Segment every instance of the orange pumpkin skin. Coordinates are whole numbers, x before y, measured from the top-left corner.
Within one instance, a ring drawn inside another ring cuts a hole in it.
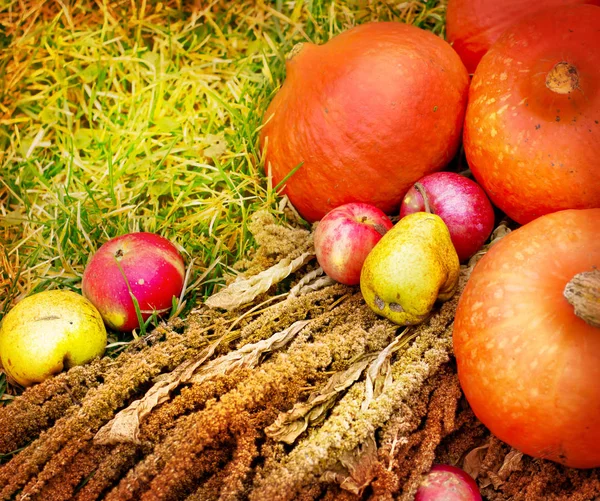
[[[500,439],[526,454],[552,460],[572,467],[587,468],[600,467],[600,328],[594,327],[575,315],[573,308],[563,296],[564,288],[574,275],[600,266],[600,209],[562,211],[540,217],[508,235],[492,247],[476,266],[460,298],[454,322],[453,341],[460,382],[465,395],[477,417]]]
[[[310,222],[320,219],[333,208],[351,202],[369,203],[389,214],[397,211],[405,193],[420,177],[443,168],[453,158],[459,145],[469,84],[468,75],[459,57],[445,41],[429,32],[405,24],[390,22],[373,22],[348,30],[322,45],[307,44],[286,63],[286,80],[266,110],[260,142],[265,155],[265,169],[268,175],[270,166],[274,186],[282,181],[289,172],[302,162],[302,166],[287,180],[284,192],[303,217]]]
[[[600,5],[600,0],[537,0],[533,1],[519,0],[449,0],[446,15],[446,38],[461,58],[469,73],[473,73],[482,57],[490,47],[502,34],[509,26],[529,15],[540,10],[559,6],[585,3],[590,4]]]
[[[464,147],[468,163],[475,177],[494,203],[510,217],[521,224],[547,213],[567,209],[600,208],[600,78],[600,51],[591,48],[600,46],[600,6],[579,5],[543,11],[509,28],[483,58],[476,71],[471,85],[464,132]],[[560,93],[550,89],[545,80],[558,63],[565,63],[577,72],[577,87],[570,93]]]

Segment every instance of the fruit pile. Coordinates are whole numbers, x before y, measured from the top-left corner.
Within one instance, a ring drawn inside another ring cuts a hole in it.
[[[0,360],[4,370],[12,382],[25,386],[40,382],[63,370],[86,363],[104,354],[107,340],[106,324],[111,330],[128,332],[145,329],[151,320],[165,315],[177,308],[177,302],[184,288],[185,264],[182,256],[176,247],[166,239],[153,233],[137,232],[110,239],[92,255],[86,267],[82,281],[83,296],[67,290],[50,290],[31,295],[20,302],[5,316],[0,327]]]
[[[501,2],[480,13],[475,2],[450,2],[448,31],[460,53],[428,32],[395,23],[371,23],[352,29],[321,46],[306,44],[294,50],[287,63],[288,78],[267,111],[261,141],[268,170],[302,216],[310,221],[320,220],[315,233],[316,256],[325,273],[337,281],[359,287],[371,310],[399,325],[416,325],[427,319],[435,305],[454,296],[461,266],[482,247],[495,225],[495,208],[522,226],[490,252],[476,269],[459,304],[454,329],[454,349],[462,388],[477,417],[500,439],[528,454],[580,468],[600,467],[600,393],[594,383],[600,375],[600,292],[600,162],[596,153],[600,145],[600,55],[583,48],[600,45],[600,8],[590,5],[517,8],[515,2]],[[474,181],[455,172],[442,172],[457,152],[464,127],[463,148]],[[517,12],[510,23],[499,9],[512,6]],[[504,31],[498,37],[489,31],[490,23]],[[394,226],[386,215],[399,213],[400,220]],[[463,61],[475,71],[471,82]],[[465,25],[464,11],[476,19]],[[573,294],[586,302],[578,309]],[[485,37],[496,42],[483,48]],[[486,16],[487,28],[476,26]]]
[[[600,468],[600,160],[600,52],[586,49],[600,45],[600,7],[572,2],[532,13],[508,11],[513,17],[484,49],[468,41],[482,42],[486,28],[457,23],[465,2],[449,1],[448,33],[456,48],[427,31],[399,23],[373,21],[349,30],[322,45],[300,44],[288,55],[286,80],[266,111],[260,138],[266,173],[304,220],[314,224],[314,231],[271,229],[272,221],[256,222],[255,233],[272,231],[271,238],[290,238],[285,252],[259,251],[258,257],[273,265],[230,284],[194,312],[185,329],[175,320],[145,335],[114,360],[104,358],[107,330],[144,333],[150,322],[180,309],[187,276],[183,256],[172,243],[152,233],[132,233],[108,241],[91,257],[83,275],[82,296],[69,291],[44,291],[22,300],[0,325],[0,361],[11,381],[31,388],[0,413],[0,451],[16,455],[0,469],[0,498],[51,499],[354,499],[481,500],[480,488],[490,499],[517,499],[532,470],[545,472],[550,486],[553,471]],[[565,492],[578,491],[582,501],[600,495],[598,472],[572,472]],[[493,471],[486,456],[504,456],[502,468]],[[487,443],[474,448],[457,431],[473,440],[485,436]],[[289,279],[284,299],[273,291]]]

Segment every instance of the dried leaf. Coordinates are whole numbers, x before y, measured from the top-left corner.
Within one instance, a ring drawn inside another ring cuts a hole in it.
[[[347,476],[347,472],[341,469],[341,471],[333,470],[327,470],[322,474],[320,479],[322,483],[327,484],[333,483],[337,484],[341,484],[345,480]]]
[[[209,358],[213,355],[215,350],[222,338],[216,341],[206,348],[197,359],[186,362],[182,364],[169,374],[165,374],[155,379],[155,385],[140,399],[135,401],[125,409],[121,411],[110,421],[99,430],[94,438],[96,444],[113,444],[125,442],[139,443],[139,428],[141,420],[151,412],[153,408],[169,399],[170,392],[183,383],[200,383],[218,374],[225,374],[238,367],[253,367],[258,365],[261,357],[268,352],[281,348],[291,341],[295,335],[299,333],[309,321],[305,320],[296,322],[286,329],[273,335],[269,339],[253,344],[249,344],[238,350],[213,360],[198,372],[198,368]]]
[[[366,386],[365,398],[361,406],[362,411],[367,410],[372,401],[380,395],[386,387],[393,383],[390,359],[393,352],[408,329],[405,329],[396,339],[380,352],[375,360],[371,364],[367,372],[365,384]]]
[[[511,473],[515,471],[519,471],[522,466],[522,462],[523,454],[518,451],[513,449],[509,452],[505,458],[503,463],[498,472],[498,476],[503,480],[507,480]]]
[[[265,429],[267,435],[276,440],[291,444],[311,425],[318,424],[324,420],[329,409],[336,403],[338,396],[360,378],[363,372],[369,364],[375,358],[377,354],[368,354],[363,356],[345,370],[332,375],[325,386],[318,392],[312,392],[305,403],[297,403],[290,411],[280,414],[274,423]]]
[[[114,444],[125,442],[139,443],[139,427],[142,419],[151,412],[153,408],[169,399],[170,392],[182,383],[188,381],[199,366],[212,356],[221,339],[219,339],[204,349],[197,359],[184,362],[169,374],[162,375],[141,399],[135,401],[126,408],[115,415],[113,419],[99,429],[94,438],[94,442],[101,445]]]
[[[360,497],[363,491],[371,482],[375,476],[374,467],[377,462],[377,446],[374,436],[370,435],[365,442],[353,450],[342,454],[340,458],[340,462],[342,467],[338,466],[335,470],[325,472],[323,476],[323,480],[337,482],[343,490],[344,489]]]
[[[252,368],[258,365],[262,357],[268,353],[282,348],[288,344],[311,320],[303,320],[295,322],[287,328],[274,334],[269,338],[252,344],[248,344],[237,350],[222,356],[210,362],[204,367],[190,378],[189,381],[198,384],[203,382],[217,375],[224,375],[232,371],[237,368],[245,367]]]
[[[250,302],[255,299],[258,295],[265,292],[273,285],[279,282],[301,267],[314,257],[314,253],[310,252],[306,252],[301,255],[292,261],[287,258],[268,269],[251,277],[238,279],[227,287],[207,299],[205,304],[212,308],[222,308],[226,310],[232,310]]]
[[[485,485],[486,487],[490,485],[490,482],[496,490],[504,483],[504,480],[499,477],[496,473],[492,471],[488,471],[487,474],[489,480],[488,481],[481,484],[482,486]]]
[[[23,213],[21,208],[17,208],[16,210],[7,212],[0,220],[0,226],[5,226],[5,227],[22,225],[27,218],[25,214]]]
[[[204,142],[207,146],[203,151],[203,155],[210,158],[214,157],[218,157],[222,155],[226,152],[227,148],[227,141],[222,133],[217,135],[213,134],[209,134],[204,138]]]
[[[484,459],[491,444],[487,443],[483,445],[475,448],[468,453],[465,457],[463,463],[463,470],[469,474],[473,479],[477,479],[481,471],[481,466]]]
[[[328,276],[324,276],[319,278],[311,283],[303,286],[296,295],[301,296],[310,292],[316,291],[337,283],[336,281]]]
[[[293,297],[297,297],[307,293],[315,291],[336,283],[336,281],[326,275],[322,276],[324,274],[324,270],[320,267],[306,274],[290,291],[288,296]]]
[[[318,269],[313,270],[304,276],[302,278],[289,292],[290,297],[296,297],[299,293],[302,288],[314,281],[319,277],[324,274],[324,270],[320,267],[316,268]]]

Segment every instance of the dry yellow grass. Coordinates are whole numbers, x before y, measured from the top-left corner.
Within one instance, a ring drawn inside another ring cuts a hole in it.
[[[322,1],[272,2],[256,1],[166,2],[18,0],[0,7],[0,234],[3,243],[0,318],[15,300],[36,291],[54,287],[77,288],[87,259],[106,239],[126,232],[140,230],[157,232],[177,243],[194,267],[188,297],[206,297],[234,263],[247,256],[254,245],[247,226],[249,214],[266,208],[285,222],[276,191],[263,171],[256,139],[265,107],[284,78],[284,56],[295,43],[306,39],[320,43],[352,25],[370,20],[402,20],[442,32],[444,7],[437,2]],[[208,271],[201,284],[194,281]]]

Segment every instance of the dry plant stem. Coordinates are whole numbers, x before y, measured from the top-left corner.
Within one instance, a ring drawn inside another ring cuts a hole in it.
[[[564,290],[564,295],[568,302],[573,306],[575,314],[591,326],[600,328],[600,270],[594,268],[594,270],[577,274],[569,281]]]
[[[198,348],[188,346],[198,343],[202,344],[204,340],[185,339],[185,336],[173,335],[154,347],[147,353],[142,352],[137,356],[131,357],[114,376],[106,380],[104,384],[90,391],[82,401],[81,406],[57,421],[47,434],[42,435],[8,463],[0,468],[0,499],[7,499],[27,483],[32,476],[37,474],[41,466],[45,464],[72,440],[95,431],[113,416],[115,411],[129,398],[134,395],[138,388],[165,370],[171,370],[185,359],[196,353]]]
[[[34,493],[26,488],[22,491],[21,497],[27,499],[43,501],[50,500],[55,501],[72,500],[78,485],[88,477],[95,472],[97,465],[103,461],[110,452],[107,448],[97,448],[89,447],[77,454],[71,462],[61,468],[59,473],[53,476],[43,488],[38,490]]]
[[[242,326],[239,336],[239,341],[236,348],[240,348],[245,344],[259,341],[267,338],[274,333],[287,327],[296,321],[319,317],[332,308],[336,302],[348,294],[351,289],[346,286],[338,284],[315,292],[311,292],[303,296],[295,297],[290,297],[271,307],[256,319]]]
[[[140,492],[147,488],[148,483],[164,466],[168,458],[170,442],[165,442],[166,448],[158,445],[170,434],[178,435],[181,430],[187,430],[189,417],[180,415],[192,410],[201,411],[208,401],[230,391],[246,378],[252,375],[251,371],[244,369],[240,369],[231,374],[219,377],[205,383],[184,388],[178,396],[156,409],[142,425],[140,435],[143,442],[157,444],[157,448],[146,455],[128,475],[128,477],[122,484],[111,496],[121,496],[117,499],[137,499]],[[124,486],[124,490],[118,490]]]
[[[193,474],[194,458],[201,454],[203,449],[221,439],[229,433],[237,417],[243,412],[255,412],[267,405],[281,411],[298,396],[306,380],[331,363],[333,351],[338,350],[345,330],[333,328],[337,322],[346,322],[355,315],[358,321],[364,313],[355,311],[361,299],[358,294],[339,307],[312,321],[292,344],[286,353],[277,354],[263,365],[261,370],[254,373],[253,378],[240,385],[234,390],[222,396],[216,404],[192,416],[173,432],[153,458],[147,458],[148,464],[160,464],[160,457],[177,458],[168,460],[158,476],[153,481],[141,499],[166,499]],[[381,349],[389,339],[385,335],[383,340],[371,339]],[[371,323],[376,317],[370,313],[363,318]],[[112,499],[126,499],[116,490]],[[138,471],[132,475],[132,481],[140,476]]]
[[[310,294],[305,297],[289,301],[289,308],[282,307],[270,308],[267,313],[243,329],[241,346],[266,337],[279,328],[286,326],[291,322],[304,316],[322,314],[311,324],[312,328],[318,329],[321,322],[328,322],[327,317],[322,315],[323,311],[328,309],[338,292],[346,289],[335,286],[329,295],[333,292],[333,298],[328,298],[327,291],[321,291]],[[172,443],[168,440],[153,453],[140,463],[128,475],[128,479],[121,483],[126,486],[127,492],[120,492],[118,488],[112,495],[120,499],[130,499],[129,495],[137,496],[137,492],[144,489],[145,484],[164,466],[166,459],[171,456],[170,448]],[[187,405],[184,399],[177,398],[175,402],[164,405],[158,409],[159,413],[155,419],[150,417],[148,423],[149,429],[160,427],[160,414],[178,414],[181,405]],[[188,419],[183,419],[172,433],[177,438],[181,432],[182,440],[186,441],[190,432],[187,427]],[[198,388],[196,384],[186,394],[201,400],[205,398],[206,391],[213,383],[209,383],[206,388]],[[342,312],[349,314],[359,301],[358,296],[345,307],[339,307]],[[234,387],[244,374],[235,373],[225,376],[230,380],[235,382]],[[337,317],[345,319],[345,315],[340,315],[336,312],[330,315],[333,319],[330,326],[335,325]],[[142,428],[142,435],[148,436],[147,432]],[[228,390],[226,383],[221,389]],[[224,378],[216,381],[225,381]]]
[[[271,472],[261,485],[256,486],[250,497],[252,501],[267,499],[278,501],[291,500],[298,491],[313,480],[324,471],[333,467],[340,454],[351,451],[384,424],[397,410],[403,402],[411,399],[428,377],[436,373],[440,366],[448,360],[451,347],[451,330],[448,326],[452,320],[458,299],[458,295],[443,305],[439,314],[432,317],[429,323],[416,327],[421,334],[392,367],[393,383],[383,390],[382,394],[372,402],[367,410],[361,410],[362,403],[366,397],[365,384],[355,384],[341,400],[322,427],[313,431],[291,452],[282,465]],[[460,288],[464,287],[466,276],[462,277]]]
[[[224,469],[224,476],[223,485],[220,491],[219,501],[236,501],[240,499],[243,493],[245,487],[245,483],[251,471],[251,465],[252,461],[258,454],[256,442],[259,436],[258,428],[249,428],[239,435],[236,442],[236,448],[232,459]]]
[[[73,467],[73,462],[77,456],[85,451],[89,444],[90,434],[83,433],[80,437],[69,442],[48,461],[38,475],[31,480],[21,491],[20,496],[26,498],[33,498],[41,493],[46,486],[58,477],[64,472],[65,466],[69,469]]]
[[[0,407],[0,454],[5,454],[21,447],[38,436],[40,432],[52,426],[56,420],[65,415],[68,409],[82,400],[90,389],[100,385],[98,378],[104,375],[110,361],[107,359],[97,360],[86,366],[79,366],[54,378],[49,379],[28,389],[18,398],[8,406]]]
[[[188,412],[201,410],[210,399],[214,399],[230,391],[246,378],[251,377],[252,371],[244,369],[240,369],[230,374],[219,376],[212,380],[182,388],[180,394],[156,409],[141,423],[140,439],[145,442],[159,443],[177,424],[178,418]]]
[[[457,429],[460,424],[455,418],[456,407],[461,394],[457,379],[451,367],[447,364],[422,388],[417,409],[413,405],[414,412],[411,417],[398,427],[398,421],[402,422],[402,414],[396,414],[396,424],[393,420],[383,429],[384,439],[379,455],[380,461],[376,479],[372,484],[373,494],[368,501],[390,501],[394,499],[413,499],[416,488],[420,482],[422,474],[429,470],[437,454],[437,449],[441,439]],[[435,462],[444,462],[438,458]]]
[[[430,470],[435,458],[435,450],[444,436],[454,431],[455,427],[454,419],[458,400],[461,395],[460,387],[456,376],[452,375],[442,379],[440,384],[433,393],[430,403],[425,427],[423,431],[424,438],[415,454],[414,465],[411,469],[409,479],[404,483],[402,495],[396,499],[400,501],[411,501],[415,495],[423,474]]]
[[[92,477],[73,498],[74,501],[96,501],[102,493],[106,491],[115,484],[122,474],[133,466],[140,449],[140,447],[132,444],[119,444],[118,446],[109,448],[110,452],[98,463]]]
[[[206,478],[194,492],[185,498],[186,501],[219,501],[225,493],[225,496],[232,495],[232,500],[237,499],[235,496],[235,489],[239,486],[237,481],[241,479],[235,475],[245,468],[243,465],[254,453],[256,448],[250,441],[255,441],[249,437],[257,431],[248,429],[247,433],[238,438],[236,450],[231,457],[226,458],[231,460],[225,465],[225,457],[220,465],[213,465],[212,474],[209,478]],[[232,482],[233,490],[228,488],[228,482]],[[233,473],[234,477],[230,477]]]

